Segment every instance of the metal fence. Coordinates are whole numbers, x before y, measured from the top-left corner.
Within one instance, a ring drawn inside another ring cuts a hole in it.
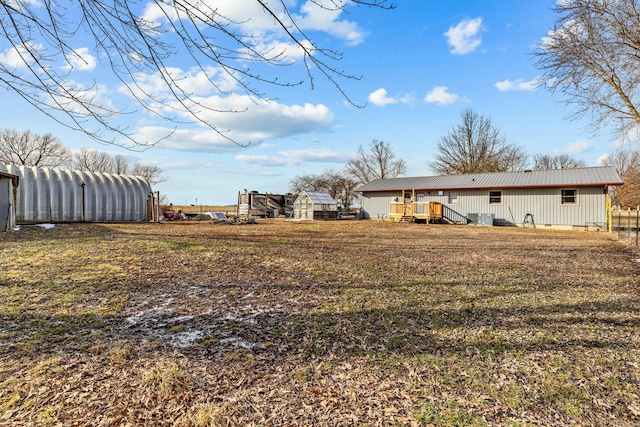
[[[640,206],[635,210],[628,209],[627,211],[619,210],[613,213],[613,232],[617,233],[618,239],[625,238],[634,243],[637,247],[640,242]]]

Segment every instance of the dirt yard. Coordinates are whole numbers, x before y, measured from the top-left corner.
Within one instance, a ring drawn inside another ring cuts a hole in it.
[[[608,234],[491,227],[398,224],[370,221],[313,222],[305,223],[271,220],[241,226],[188,221],[157,224],[84,224],[22,227],[17,233],[0,233],[0,426],[511,426],[534,425],[632,426],[640,424],[640,254]]]

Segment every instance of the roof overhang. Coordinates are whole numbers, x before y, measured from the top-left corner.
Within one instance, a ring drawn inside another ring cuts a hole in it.
[[[14,186],[17,186],[19,183],[19,176],[11,174],[4,172],[0,172],[0,177],[2,177],[10,179],[14,182]]]
[[[599,187],[618,186],[624,185],[624,182],[613,182],[615,183],[579,184],[544,185],[534,186],[489,186],[467,187],[445,187],[423,188],[401,188],[365,190],[356,189],[355,192],[366,193],[386,192],[405,191],[458,191],[481,190],[516,189],[532,189],[555,188]]]

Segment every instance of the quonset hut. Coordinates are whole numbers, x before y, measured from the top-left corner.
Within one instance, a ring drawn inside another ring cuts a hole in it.
[[[0,171],[19,177],[19,183],[15,205],[17,223],[42,222],[60,222],[89,221],[93,222],[110,221],[143,221],[148,219],[148,206],[151,195],[151,188],[144,178],[138,176],[109,174],[23,166],[0,166]]]

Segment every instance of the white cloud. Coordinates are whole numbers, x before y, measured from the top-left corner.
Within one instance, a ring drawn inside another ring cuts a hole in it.
[[[249,164],[264,166],[296,166],[305,163],[312,162],[345,163],[353,158],[353,154],[324,149],[306,149],[302,150],[297,150],[279,151],[276,156],[254,155],[247,155],[243,154],[235,156],[236,160]]]
[[[201,109],[201,117],[217,128],[223,135],[202,126],[189,129],[181,128],[172,133],[172,128],[164,126],[142,126],[136,133],[136,140],[152,142],[160,140],[158,145],[165,148],[183,151],[226,151],[238,148],[232,141],[241,144],[252,144],[261,146],[265,139],[276,138],[284,138],[304,133],[328,131],[333,123],[333,113],[323,104],[286,105],[271,101],[256,104],[250,97],[232,94],[226,97],[214,96],[195,100],[208,109]],[[240,111],[237,113],[229,113],[230,110]],[[187,113],[180,113],[187,117]]]
[[[579,140],[565,147],[565,151],[568,153],[577,154],[584,153],[593,150],[593,145],[590,141],[586,140]]]
[[[65,68],[70,69],[74,69],[82,71],[92,71],[96,66],[96,59],[93,55],[89,53],[89,49],[85,47],[76,49],[71,53],[66,56],[67,62],[68,62]]]
[[[507,79],[503,81],[500,81],[495,84],[495,87],[500,91],[506,92],[507,91],[535,91],[539,87],[542,82],[540,78],[538,77],[528,81],[524,81],[520,79],[513,81]]]
[[[324,32],[344,40],[350,45],[357,45],[363,41],[367,33],[361,29],[357,23],[343,19],[339,19],[343,11],[333,0],[316,0],[304,2],[296,14],[296,1],[272,2],[268,5],[279,21],[289,28],[293,29],[292,16],[298,26],[302,31],[311,30]],[[280,42],[290,44],[282,41],[288,39],[283,30],[277,25],[274,18],[270,13],[266,13],[260,3],[253,0],[200,0],[202,11],[206,8],[217,15],[215,19],[224,25],[238,29],[238,33],[258,35],[265,46]],[[146,5],[142,18],[159,26],[167,21],[166,13],[172,21],[181,17],[175,13],[175,9],[164,7],[156,2]],[[288,7],[291,17],[284,12],[283,3]],[[346,4],[340,1],[340,7]],[[292,54],[287,51],[287,57]]]
[[[130,91],[133,90],[136,97],[143,98],[150,96],[154,98],[161,99],[167,96],[172,98],[171,92],[166,83],[167,80],[172,80],[176,82],[173,89],[177,93],[197,94],[202,97],[213,93],[230,92],[237,87],[237,82],[227,73],[220,68],[207,66],[202,69],[198,67],[193,67],[186,71],[176,67],[168,67],[164,69],[165,78],[158,72],[151,74],[141,74],[133,75],[137,84],[126,87],[122,85],[117,89],[120,93],[132,96]],[[180,89],[176,89],[179,84]]]
[[[368,101],[374,105],[382,107],[391,104],[401,103],[405,104],[409,104],[413,102],[413,94],[407,94],[395,97],[391,97],[387,96],[387,92],[385,88],[380,88],[369,94]]]
[[[380,106],[384,106],[390,104],[394,104],[398,102],[398,100],[387,96],[387,92],[384,88],[380,88],[369,94],[368,101],[375,105]]]
[[[334,0],[329,0],[319,1],[315,0],[305,2],[301,9],[302,17],[295,20],[302,30],[310,30],[323,31],[346,41],[348,45],[359,45],[368,34],[360,28],[356,22],[338,19],[342,12],[341,8],[336,8]],[[324,7],[318,7],[317,3],[319,3]]]
[[[34,56],[40,56],[40,51],[44,51],[44,48],[42,44],[26,43],[25,44],[10,48],[0,52],[0,63],[1,63],[8,68],[23,68],[29,66],[35,66],[37,65],[34,59]],[[32,56],[31,52],[35,53]]]
[[[588,32],[584,29],[584,24],[574,19],[564,22],[560,28],[550,30],[546,36],[542,37],[540,44],[540,49],[547,49],[552,48],[554,44],[568,43],[576,38],[582,38],[586,36]]]
[[[437,86],[425,96],[424,100],[429,103],[435,103],[443,105],[455,103],[459,100],[459,95],[448,93],[448,87],[444,86]]]
[[[605,165],[606,163],[611,157],[609,154],[606,153],[599,156],[596,162],[597,165]]]
[[[457,54],[461,55],[473,52],[480,45],[482,40],[479,34],[482,28],[482,18],[479,17],[474,19],[469,19],[463,20],[454,27],[450,27],[448,31],[444,34],[446,37],[452,54]]]

